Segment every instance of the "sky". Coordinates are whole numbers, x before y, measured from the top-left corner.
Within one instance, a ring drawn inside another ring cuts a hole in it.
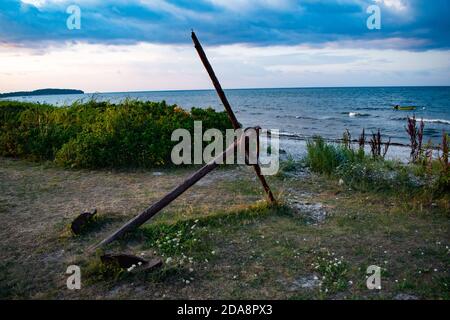
[[[224,88],[363,86],[440,85],[450,85],[450,0],[224,0],[78,0],[0,0],[0,92],[27,90],[52,87],[81,89],[87,92],[113,92],[159,90],[204,89],[213,88],[191,42],[190,31],[195,30]],[[379,8],[381,20],[380,29],[369,29],[366,23],[374,11],[367,11],[373,4]],[[74,4],[80,9],[80,28],[68,28],[68,21],[73,22],[72,10],[66,11]]]

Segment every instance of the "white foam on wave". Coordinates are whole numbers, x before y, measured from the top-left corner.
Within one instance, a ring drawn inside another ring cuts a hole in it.
[[[440,119],[423,119],[424,122],[434,123],[445,124],[450,125],[450,120]]]
[[[370,116],[370,114],[355,112],[349,112],[349,117],[366,117]]]
[[[420,122],[422,120],[426,123],[434,123],[450,125],[450,120],[440,119],[426,119],[416,118],[416,120]],[[391,120],[398,121],[406,121],[407,119],[407,117],[393,117],[395,118],[391,118]]]

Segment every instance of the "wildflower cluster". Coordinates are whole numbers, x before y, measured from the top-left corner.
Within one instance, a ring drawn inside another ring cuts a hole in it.
[[[182,264],[186,262],[192,263],[194,258],[192,255],[201,251],[206,245],[201,239],[206,230],[199,226],[199,219],[194,220],[182,221],[173,225],[161,224],[146,229],[145,233],[149,240],[149,245],[157,250],[159,254],[171,262],[174,256],[180,256],[179,262]]]
[[[327,293],[337,292],[345,289],[351,283],[348,279],[348,266],[343,257],[336,257],[334,252],[324,251],[326,252],[319,252],[319,253],[316,259],[312,264],[314,270],[320,274],[321,278],[321,287],[320,291]]]

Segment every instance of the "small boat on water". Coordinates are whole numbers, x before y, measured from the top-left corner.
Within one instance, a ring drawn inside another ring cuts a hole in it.
[[[417,109],[417,107],[415,106],[404,106],[396,105],[392,108],[395,110],[404,111],[413,111]]]

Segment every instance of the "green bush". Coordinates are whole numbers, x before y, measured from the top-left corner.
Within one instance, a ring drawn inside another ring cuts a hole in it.
[[[328,175],[332,175],[340,165],[346,163],[363,162],[366,158],[363,150],[355,150],[347,148],[345,146],[326,143],[322,137],[315,137],[307,142],[307,154],[306,163],[314,172],[324,173]]]
[[[345,185],[357,190],[364,191],[382,191],[393,192],[412,195],[418,193],[426,193],[434,197],[441,197],[449,194],[450,176],[449,171],[437,160],[430,163],[432,165],[425,167],[423,165],[411,164],[404,164],[394,161],[390,161],[379,158],[370,157],[365,155],[362,149],[353,149],[349,146],[326,143],[322,137],[316,137],[307,143],[307,154],[305,162],[313,171],[331,176],[337,179],[342,179]]]
[[[49,160],[66,167],[78,168],[133,167],[151,167],[169,165],[171,151],[176,142],[171,142],[171,134],[175,129],[183,128],[193,132],[194,120],[203,121],[203,129],[216,128],[223,131],[231,126],[225,112],[216,112],[212,109],[203,109],[193,108],[189,113],[175,105],[167,105],[164,101],[158,103],[126,100],[119,104],[91,101],[84,103],[76,103],[67,107],[56,107],[51,105],[8,101],[0,101],[0,155],[25,158],[37,161]]]
[[[424,179],[415,175],[410,167],[399,164],[392,163],[388,161],[379,160],[381,161],[369,161],[362,163],[355,162],[343,164],[337,168],[335,174],[345,182],[345,184],[355,189],[363,191],[385,191],[408,192],[414,192],[420,190],[420,188],[424,186]]]

